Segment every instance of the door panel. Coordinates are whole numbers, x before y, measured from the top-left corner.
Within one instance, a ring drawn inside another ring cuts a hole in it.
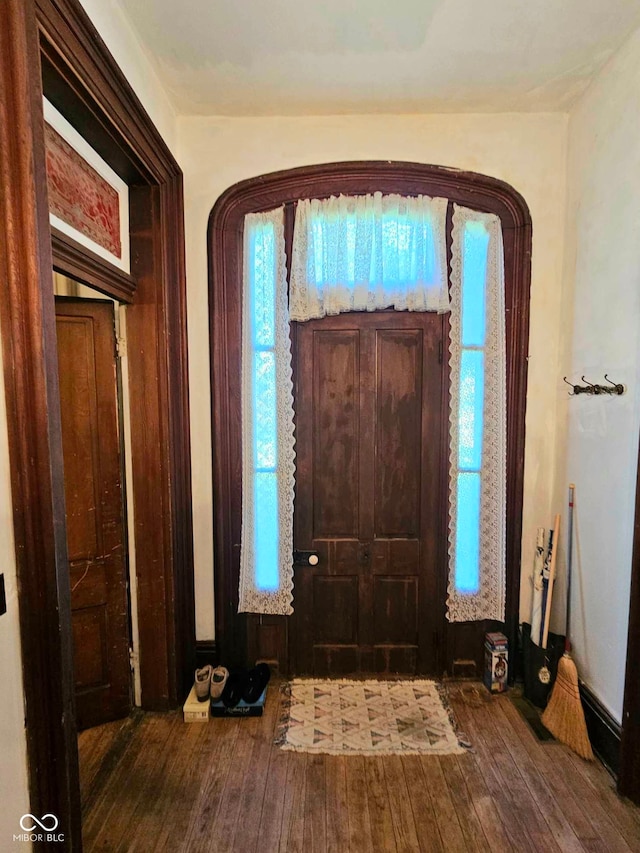
[[[320,331],[313,336],[314,394],[312,434],[314,445],[313,459],[323,461],[313,466],[313,529],[315,538],[357,537],[359,528],[358,519],[359,498],[358,487],[359,447],[356,438],[358,434],[359,398],[358,376],[359,358],[359,337],[357,331]]]
[[[130,686],[128,610],[125,568],[122,485],[118,423],[114,316],[113,303],[88,300],[73,300],[56,297],[56,314],[65,486],[77,715],[78,727],[82,729],[126,715],[130,709]]]
[[[383,312],[372,314],[350,314],[297,325],[295,351],[296,445],[297,459],[294,548],[318,552],[318,565],[295,567],[294,612],[291,621],[291,659],[294,672],[319,675],[338,675],[362,672],[436,673],[437,651],[434,641],[443,617],[442,574],[442,452],[441,428],[442,370],[439,354],[443,320],[435,315]]]
[[[377,385],[375,418],[376,432],[375,455],[376,494],[375,505],[375,537],[399,536],[414,539],[420,528],[420,455],[422,394],[422,330],[397,331],[393,330],[376,330]]]

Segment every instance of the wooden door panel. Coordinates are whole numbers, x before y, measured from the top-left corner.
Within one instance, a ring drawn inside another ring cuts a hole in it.
[[[373,597],[374,603],[373,617],[375,646],[388,644],[418,647],[418,577],[401,577],[395,576],[375,576],[373,584],[374,593]]]
[[[368,667],[362,665],[362,657],[357,646],[319,646],[314,646],[311,670],[316,677],[324,677],[347,676],[362,671],[371,671]]]
[[[130,709],[129,635],[120,446],[118,421],[114,316],[113,303],[101,301],[68,299],[56,297],[57,336],[69,560],[77,722],[80,729],[125,716]]]
[[[421,431],[422,415],[422,330],[382,330],[376,332],[376,348],[377,386],[375,416],[375,536],[415,538],[420,529]]]
[[[93,319],[89,317],[59,316],[57,322],[59,349],[58,357],[61,399],[72,405],[66,405],[64,414],[65,426],[62,436],[67,483],[65,488],[66,496],[67,545],[70,562],[91,558],[102,551],[101,520],[101,503],[98,491],[99,469],[97,402],[95,392],[96,365],[95,360]]]
[[[361,544],[355,540],[336,540],[324,543],[314,539],[315,550],[318,550],[319,563],[323,568],[323,572],[330,574],[342,574],[351,575],[358,573],[358,569],[361,559]],[[323,544],[329,557],[326,561],[322,562],[322,548]]]
[[[108,582],[106,575],[103,560],[97,560],[90,563],[86,562],[81,562],[70,565],[70,578],[74,611],[103,604],[108,596]]]
[[[313,539],[323,539],[352,536],[357,538],[359,527],[359,499],[358,488],[359,448],[357,443],[359,407],[358,369],[360,341],[358,331],[320,331],[313,334],[314,362],[313,388],[314,392],[312,435],[314,444],[313,458],[316,463],[313,469]]]
[[[296,456],[295,548],[318,551],[319,565],[295,568],[294,609],[291,625],[291,658],[293,672],[321,675],[366,672],[436,672],[436,655],[432,640],[442,616],[443,603],[435,591],[439,589],[442,485],[440,476],[442,371],[438,355],[443,323],[433,315],[389,313],[350,314],[297,325],[295,346]]]
[[[316,575],[313,579],[313,622],[315,642],[320,645],[358,645],[358,575],[344,576]]]
[[[108,683],[108,671],[106,666],[107,650],[107,627],[106,608],[104,603],[74,611],[72,615],[72,628],[74,648],[74,671],[76,691],[80,692],[89,688],[100,688]]]
[[[372,544],[372,565],[371,570],[374,575],[381,574],[416,575],[420,574],[421,558],[421,544],[419,539],[376,539]]]
[[[371,671],[377,674],[414,674],[421,671],[419,664],[418,651],[417,646],[406,646],[382,645],[375,648],[372,660],[372,667]]]

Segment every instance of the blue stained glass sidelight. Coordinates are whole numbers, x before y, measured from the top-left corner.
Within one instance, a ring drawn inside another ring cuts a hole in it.
[[[252,371],[253,401],[253,454],[254,576],[256,588],[264,593],[279,589],[279,520],[278,508],[276,362],[275,358],[276,284],[276,241],[272,224],[263,224],[254,228],[250,242],[251,262],[250,266],[252,341],[253,346]]]
[[[470,472],[460,472],[457,476],[457,510],[455,554],[456,558],[455,569],[455,584],[458,591],[464,593],[476,593],[479,589],[479,540],[481,477],[480,473]]]
[[[252,302],[253,336],[254,344],[258,346],[275,347],[275,276],[274,272],[275,262],[275,235],[271,226],[262,226],[254,231],[252,236],[251,293]]]
[[[482,445],[484,394],[484,352],[480,350],[463,350],[461,356],[459,392],[459,428],[458,465],[460,469],[480,471],[482,461]]]
[[[254,512],[255,580],[258,590],[265,591],[276,591],[279,586],[278,556],[279,542],[279,532],[277,476],[276,472],[256,472],[254,476]]]
[[[258,351],[254,353],[254,464],[257,469],[275,469],[277,465],[277,429],[276,406],[276,375],[275,352],[271,351]]]
[[[485,383],[485,354],[483,350],[486,342],[486,287],[489,232],[484,222],[466,222],[462,241],[461,344],[459,384],[457,504],[455,555],[455,586],[460,593],[473,594],[480,590],[480,525]]]
[[[486,334],[486,279],[489,233],[482,222],[466,222],[463,243],[462,302],[462,347],[484,347]]]

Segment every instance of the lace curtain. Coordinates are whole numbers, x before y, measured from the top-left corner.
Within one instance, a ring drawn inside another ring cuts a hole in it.
[[[297,206],[293,245],[290,291],[290,314],[292,320],[302,321],[348,311],[373,311],[393,306],[398,310],[447,312],[449,308],[446,262],[445,228],[447,199],[423,196],[409,197],[376,193],[371,195],[332,197],[326,200],[300,200]]]
[[[293,515],[295,464],[293,394],[284,237],[283,208],[263,213],[246,215],[244,225],[242,339],[242,518],[239,612],[288,615],[292,612],[293,567]]]
[[[450,365],[450,475],[448,619],[453,622],[493,619],[504,622],[506,570],[505,565],[506,517],[506,360],[503,250],[501,224],[498,217],[454,205],[451,270]]]

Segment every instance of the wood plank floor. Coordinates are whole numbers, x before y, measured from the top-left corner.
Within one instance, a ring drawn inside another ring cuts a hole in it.
[[[472,752],[458,756],[341,757],[284,752],[272,744],[279,708],[278,685],[271,685],[263,718],[212,720],[205,724],[184,724],[179,713],[134,713],[129,719],[83,732],[79,737],[84,843],[87,851],[259,851],[352,852],[412,851],[557,851],[640,851],[640,810],[616,794],[612,779],[598,763],[588,764],[557,743],[539,741],[506,696],[489,696],[482,686],[463,683],[449,686],[452,704],[460,725],[475,746]]]

